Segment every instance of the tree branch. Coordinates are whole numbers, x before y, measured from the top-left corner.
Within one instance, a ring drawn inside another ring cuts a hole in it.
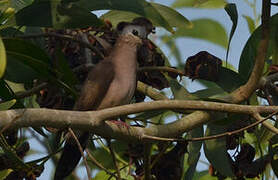
[[[239,103],[249,98],[249,97],[258,87],[258,83],[262,75],[263,71],[264,64],[267,53],[268,46],[269,42],[270,32],[269,24],[270,14],[271,4],[270,0],[263,0],[262,3],[262,38],[259,43],[257,49],[256,57],[255,60],[255,64],[253,68],[253,70],[249,78],[247,83],[234,91],[231,95],[232,97],[232,103]]]
[[[47,109],[43,108],[39,109],[17,109],[4,111],[0,111],[0,128],[13,121],[13,122],[10,128],[31,127],[39,127],[44,126],[58,128],[68,128],[68,127],[77,129],[90,131],[103,137],[108,138],[123,139],[129,141],[134,141],[139,140],[150,141],[146,136],[167,137],[175,137],[196,127],[208,122],[210,118],[210,114],[197,111],[186,116],[172,123],[161,125],[155,125],[145,128],[132,126],[128,127],[119,126],[111,121],[105,121],[124,115],[125,115],[154,110],[189,110],[198,110],[215,111],[247,114],[251,115],[255,113],[272,113],[278,111],[278,106],[254,106],[230,104],[222,103],[199,101],[164,100],[161,101],[147,102],[125,105],[96,111],[80,112],[82,111],[71,111]],[[12,121],[15,117],[20,117],[16,120]]]

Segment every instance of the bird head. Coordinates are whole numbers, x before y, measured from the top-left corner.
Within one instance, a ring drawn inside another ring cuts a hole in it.
[[[131,22],[120,22],[117,26],[117,30],[119,31],[121,35],[131,34],[138,37],[142,39],[147,39],[148,34],[156,32],[154,31],[156,27],[153,27],[152,23],[147,19],[143,17],[138,17],[140,18],[136,18]]]

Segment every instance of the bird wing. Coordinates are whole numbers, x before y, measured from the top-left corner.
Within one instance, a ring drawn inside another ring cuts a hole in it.
[[[89,73],[82,90],[80,96],[75,105],[74,110],[86,111],[87,110],[96,110],[107,92],[112,81],[114,77],[115,72],[111,61],[106,59],[97,64]]]

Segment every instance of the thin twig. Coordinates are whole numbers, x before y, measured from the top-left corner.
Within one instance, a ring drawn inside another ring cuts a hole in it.
[[[87,160],[84,154],[83,149],[78,139],[75,134],[71,128],[68,128],[68,130],[69,132],[76,142],[76,143],[78,146],[80,152],[83,158],[87,173],[88,179],[89,180],[91,179],[91,175],[89,166],[88,165]]]
[[[153,136],[143,135],[143,139],[147,139],[161,141],[181,142],[188,141],[201,141],[215,139],[227,136],[231,136],[231,135],[239,133],[243,131],[251,128],[259,124],[264,122],[266,120],[270,118],[278,113],[278,111],[271,114],[264,118],[260,118],[262,117],[257,113],[256,112],[253,116],[255,119],[259,119],[257,121],[251,124],[240,129],[219,134],[210,136],[195,138],[185,139],[173,138],[169,138],[157,137]],[[276,129],[276,132],[274,133],[278,133],[278,129],[274,128]],[[271,129],[272,131],[274,130],[272,129]]]
[[[151,144],[149,143],[145,143],[144,146],[144,180],[150,180],[151,178],[151,157],[150,159],[151,153]]]
[[[158,154],[155,158],[151,163],[150,169],[152,169],[156,163],[157,163],[164,153],[164,151],[165,153],[167,149],[171,143],[168,143],[168,144],[163,147],[163,148]]]
[[[82,46],[87,48],[91,50],[101,57],[104,58],[104,55],[96,48],[89,43],[83,41],[73,37],[69,35],[65,35],[54,33],[41,33],[37,34],[33,34],[27,35],[15,36],[15,38],[21,38],[25,39],[32,38],[49,37],[53,37],[65,40],[74,42],[80,44]]]
[[[117,180],[117,176],[113,173],[111,172],[107,169],[100,163],[95,158],[90,152],[87,148],[85,150],[87,154],[90,159],[94,164],[95,165],[99,168],[103,170],[108,174],[116,178]]]
[[[275,112],[271,114],[264,118],[259,118],[261,119],[249,125],[244,127],[237,130],[232,131],[223,133],[221,134],[209,136],[197,138],[186,139],[186,141],[201,141],[215,139],[227,136],[232,136],[230,135],[236,134],[251,128],[254,127],[259,124],[265,121],[270,118],[274,115],[278,113],[278,111],[276,112]],[[261,116],[257,113],[253,115],[254,118],[259,116]]]
[[[28,97],[36,93],[45,88],[49,85],[47,82],[44,82],[40,84],[39,85],[32,88],[26,91],[22,92],[15,93],[17,98],[21,99],[22,98]]]
[[[141,67],[137,70],[140,72],[149,71],[157,71],[168,72],[176,74],[181,76],[185,76],[185,73],[183,71],[173,68],[165,66],[144,66],[146,67]]]
[[[112,156],[112,158],[117,174],[117,180],[121,180],[121,177],[120,170],[117,163],[115,153],[113,149],[111,144],[111,140],[109,140],[107,141],[111,156]]]

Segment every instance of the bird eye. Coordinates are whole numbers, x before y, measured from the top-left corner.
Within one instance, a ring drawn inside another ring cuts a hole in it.
[[[139,32],[137,30],[133,29],[132,32],[133,35],[138,36],[139,34]]]

